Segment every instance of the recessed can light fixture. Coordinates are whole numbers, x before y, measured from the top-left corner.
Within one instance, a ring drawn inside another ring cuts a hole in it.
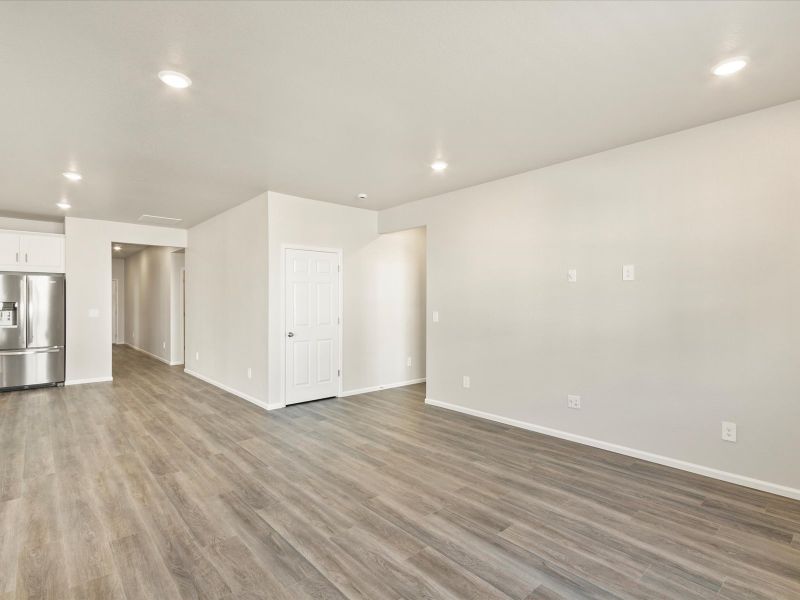
[[[363,200],[367,199],[368,195],[365,193],[359,193],[357,197],[359,198],[357,199]]]
[[[441,172],[445,170],[448,166],[448,163],[442,160],[437,160],[431,164],[431,168],[435,171],[437,172]]]
[[[114,251],[121,251],[122,249],[122,247],[118,245],[114,245],[113,248]]]
[[[721,77],[726,77],[734,74],[742,70],[748,63],[747,58],[743,57],[735,57],[737,58],[728,59],[716,65],[712,71],[714,75]]]
[[[61,199],[57,204],[58,207],[63,210],[67,210],[71,208],[71,205],[67,199]]]
[[[71,181],[76,182],[82,180],[82,175],[79,173],[72,171],[66,171],[68,172],[63,172],[62,175],[67,179]]]
[[[187,76],[181,73],[174,71],[165,70],[158,73],[158,76],[161,81],[167,85],[174,88],[181,89],[188,88],[192,83],[191,79]]]

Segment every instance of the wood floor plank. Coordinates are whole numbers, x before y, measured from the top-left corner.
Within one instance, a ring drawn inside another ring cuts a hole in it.
[[[568,599],[786,600],[800,597],[800,502],[425,405],[425,384],[294,406],[270,413],[128,348],[114,347],[114,382],[0,394],[0,600],[52,598],[62,600],[206,600],[305,599],[401,600],[434,599],[541,600]]]

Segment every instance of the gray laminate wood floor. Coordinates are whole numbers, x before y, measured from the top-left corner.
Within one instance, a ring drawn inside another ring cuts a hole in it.
[[[114,383],[9,393],[0,395],[0,599],[149,599],[416,598],[530,599],[575,598],[800,598],[800,503],[424,405],[424,385],[296,406],[269,413],[127,348],[114,348]]]

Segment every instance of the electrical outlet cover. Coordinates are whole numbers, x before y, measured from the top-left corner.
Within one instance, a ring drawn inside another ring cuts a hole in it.
[[[722,434],[721,436],[722,440],[730,442],[737,442],[737,428],[736,423],[730,422],[722,422]]]

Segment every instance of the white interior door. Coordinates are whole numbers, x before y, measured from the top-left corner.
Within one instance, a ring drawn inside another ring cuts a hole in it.
[[[336,252],[287,249],[285,256],[285,308],[286,404],[337,396],[339,387],[339,258]]]

